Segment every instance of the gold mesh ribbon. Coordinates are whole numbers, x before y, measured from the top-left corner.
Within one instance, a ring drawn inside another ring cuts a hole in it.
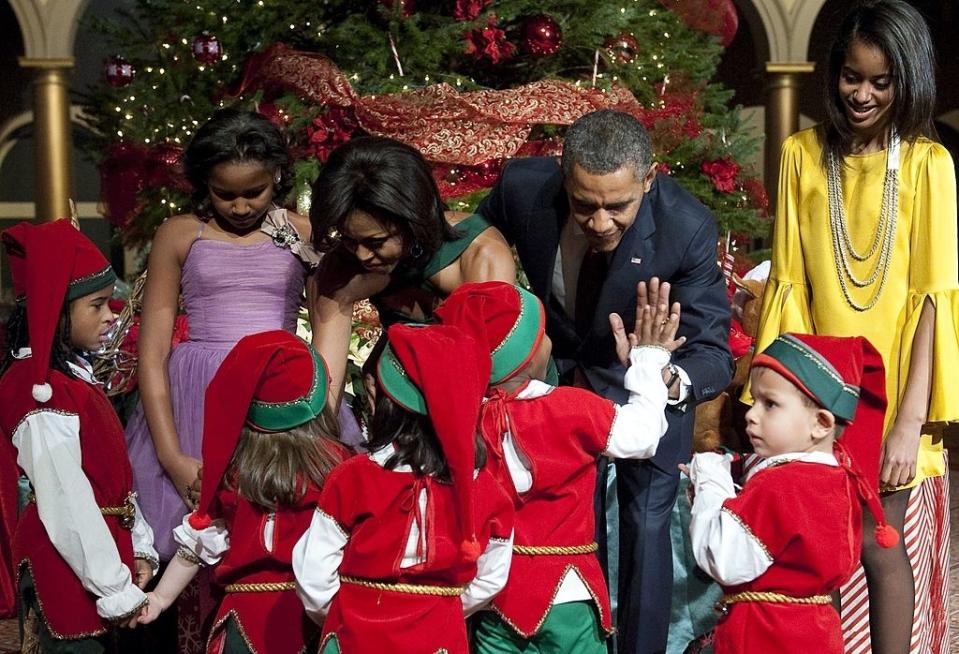
[[[290,591],[295,589],[295,582],[290,581],[288,582],[273,582],[251,583],[239,583],[226,585],[224,589],[226,593],[270,592]]]
[[[774,592],[756,591],[745,591],[728,595],[724,595],[720,602],[724,606],[736,603],[749,602],[761,602],[818,605],[822,605],[829,604],[833,601],[830,595],[817,595],[802,597],[796,597]]]
[[[513,545],[513,552],[517,554],[534,556],[545,555],[574,555],[595,553],[598,549],[598,544],[595,542],[584,545],[560,546],[535,546]]]
[[[379,582],[348,576],[340,576],[340,582],[379,590],[419,595],[427,595],[449,597],[457,597],[463,594],[466,590],[466,586],[455,587],[399,583],[391,583]]]

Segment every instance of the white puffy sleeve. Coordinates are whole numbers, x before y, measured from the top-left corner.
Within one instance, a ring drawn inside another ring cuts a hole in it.
[[[625,375],[624,386],[630,392],[627,404],[618,407],[605,453],[610,457],[621,458],[646,459],[655,455],[660,439],[666,432],[668,425],[665,414],[668,392],[662,378],[662,370],[671,359],[665,348],[642,346],[630,350],[630,365]]]
[[[17,463],[25,472],[33,487],[40,519],[53,545],[81,581],[84,588],[98,597],[96,603],[98,614],[105,619],[117,619],[130,615],[143,605],[147,597],[132,581],[131,571],[121,560],[115,543],[96,502],[91,485],[81,467],[80,420],[76,414],[52,410],[41,410],[27,415],[17,427],[12,440],[17,450]]]
[[[318,623],[322,623],[329,609],[330,603],[339,589],[340,583],[338,570],[343,558],[344,550],[349,539],[347,534],[332,517],[318,508],[315,512],[308,529],[295,545],[293,552],[293,565],[297,594],[301,599],[308,615]]]

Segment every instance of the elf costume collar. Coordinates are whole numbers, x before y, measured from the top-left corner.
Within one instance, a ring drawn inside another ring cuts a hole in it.
[[[9,257],[15,295],[19,301],[25,300],[27,313],[30,345],[32,352],[33,379],[32,396],[36,402],[45,403],[52,398],[52,388],[48,381],[50,359],[54,336],[65,303],[113,285],[116,280],[116,274],[98,248],[66,218],[55,221],[37,224],[22,222],[6,230],[0,235]]]
[[[212,520],[210,512],[216,493],[233,457],[244,425],[263,433],[287,431],[311,421],[322,412],[328,398],[329,375],[324,362],[310,345],[289,332],[276,330],[243,337],[224,359],[207,388],[205,399],[202,455],[204,471],[197,507],[189,519],[191,526],[198,530],[207,527]]]
[[[881,356],[868,340],[862,337],[835,337],[788,333],[780,336],[752,360],[752,367],[767,367],[782,375],[819,406],[831,412],[842,422],[847,424],[840,440],[835,441],[834,450],[837,461],[855,481],[860,498],[874,517],[877,526],[875,532],[876,542],[883,547],[894,547],[900,536],[885,520],[883,509],[878,497],[879,481],[879,459],[886,406],[884,365]]]
[[[475,532],[475,520],[473,506],[473,484],[475,460],[475,442],[480,407],[490,374],[490,358],[484,347],[458,328],[447,325],[393,325],[387,333],[389,341],[377,366],[377,374],[380,389],[396,403],[413,413],[428,414],[449,469],[460,520],[460,551],[468,561],[475,561],[481,553]]]

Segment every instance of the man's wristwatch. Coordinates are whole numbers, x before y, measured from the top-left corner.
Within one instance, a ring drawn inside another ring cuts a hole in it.
[[[679,369],[671,362],[666,365],[666,367],[670,374],[670,376],[665,382],[667,389],[673,388],[673,386],[680,377]]]

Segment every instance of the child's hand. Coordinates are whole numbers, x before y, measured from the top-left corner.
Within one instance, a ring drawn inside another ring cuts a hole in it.
[[[647,286],[646,282],[640,282],[637,287],[637,299],[636,318],[633,333],[627,334],[621,317],[617,314],[610,314],[609,318],[615,342],[617,356],[623,365],[628,365],[629,352],[631,348],[641,346],[657,346],[672,352],[679,348],[685,341],[685,337],[676,338],[680,320],[681,310],[679,303],[673,303],[671,311],[669,305],[670,286],[668,282],[660,283],[658,278],[653,277]]]
[[[156,620],[165,608],[161,600],[153,591],[147,594],[147,604],[141,610],[135,620],[137,624],[148,624]]]
[[[693,483],[689,483],[686,487],[685,494],[686,492],[686,497],[690,504],[693,504],[695,500],[695,486]],[[689,464],[677,464],[680,472],[690,478]]]
[[[140,589],[144,589],[146,585],[150,582],[154,575],[152,564],[148,560],[140,558],[134,558],[134,570],[133,581]]]
[[[200,471],[203,463],[197,459],[182,453],[164,467],[177,492],[189,509],[193,510],[199,497],[200,485]]]

